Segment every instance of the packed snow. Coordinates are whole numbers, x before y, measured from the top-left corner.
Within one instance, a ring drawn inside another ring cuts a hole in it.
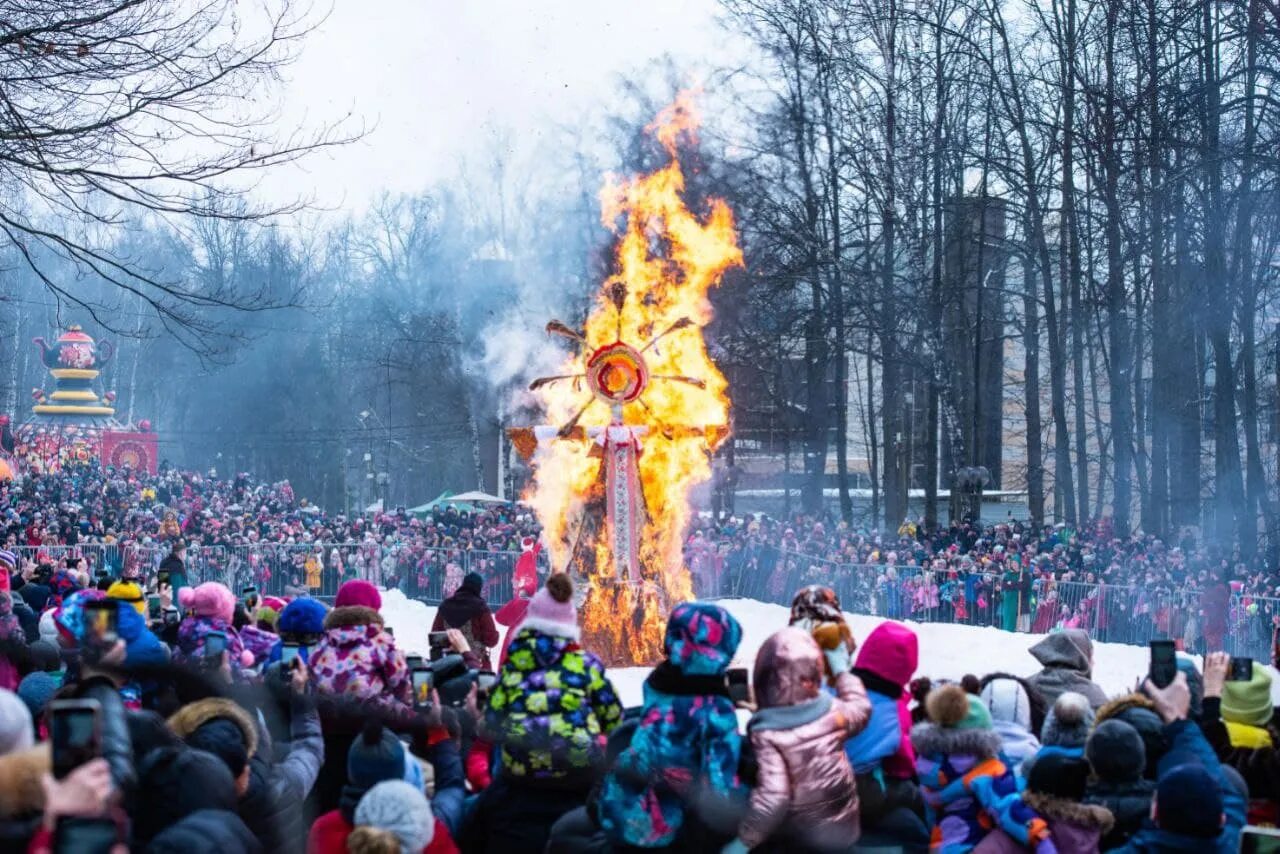
[[[968,672],[980,676],[997,670],[1027,677],[1039,671],[1041,665],[1026,651],[1044,635],[1013,634],[991,627],[906,622],[919,637],[920,661],[918,675],[956,680]],[[751,668],[758,649],[771,633],[788,624],[789,611],[786,607],[747,599],[732,599],[719,601],[741,624],[745,633],[733,666]],[[1093,679],[1111,696],[1132,690],[1138,677],[1148,670],[1148,648],[1118,643],[1095,643]],[[383,592],[382,614],[401,648],[424,655],[428,654],[428,635],[437,610],[393,590]],[[651,667],[612,668],[609,675],[624,705],[639,705],[642,701],[642,685]],[[845,613],[855,638],[863,638],[883,620],[877,617]],[[1280,675],[1273,671],[1272,697],[1280,706]]]

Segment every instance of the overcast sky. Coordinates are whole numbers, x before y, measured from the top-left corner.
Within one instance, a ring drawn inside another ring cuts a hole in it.
[[[668,54],[692,68],[708,59],[731,57],[724,33],[715,25],[716,0],[475,0],[333,0],[332,14],[304,45],[299,61],[287,70],[285,123],[341,117],[351,110],[373,129],[363,141],[343,149],[309,157],[300,171],[287,167],[266,181],[265,191],[312,194],[325,206],[357,211],[379,190],[414,192],[457,171],[460,155],[485,143],[494,124],[512,130],[516,146],[533,145],[555,133],[556,126],[602,107],[619,74],[641,68],[648,60]]]

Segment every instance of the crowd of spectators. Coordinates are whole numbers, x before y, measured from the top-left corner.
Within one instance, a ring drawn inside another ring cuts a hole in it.
[[[1012,519],[995,525],[958,522],[932,532],[909,520],[891,534],[860,530],[841,521],[796,515],[782,521],[760,514],[716,520],[704,514],[688,537],[684,554],[700,596],[740,596],[781,603],[798,586],[816,583],[832,586],[856,612],[920,621],[959,622],[1041,633],[1058,628],[1086,628],[1102,639],[1142,643],[1155,636],[1177,637],[1189,651],[1221,646],[1240,653],[1264,650],[1280,610],[1280,581],[1261,555],[1203,540],[1191,527],[1166,540],[1141,533],[1117,538],[1106,518],[1077,530],[1062,524],[1038,526]],[[154,567],[177,545],[194,579],[221,581],[234,590],[251,585],[276,595],[303,591],[330,597],[344,580],[359,578],[435,602],[449,597],[471,571],[484,578],[493,605],[512,599],[511,574],[527,539],[540,533],[535,517],[519,504],[461,507],[445,504],[418,516],[400,508],[367,515],[331,514],[296,497],[288,482],[262,483],[243,473],[229,479],[164,466],[155,475],[88,464],[52,474],[30,475],[0,486],[0,521],[7,544],[33,563],[83,557],[85,573],[134,576]]]
[[[1255,829],[1280,819],[1280,733],[1271,701],[1271,669],[1214,652],[1200,665],[1186,656],[1134,675],[1139,690],[1110,698],[1091,678],[1096,649],[1083,629],[1058,631],[1029,650],[1044,668],[1027,679],[996,672],[949,682],[919,674],[920,640],[909,624],[888,619],[856,638],[834,589],[810,585],[793,595],[787,626],[773,626],[754,656],[742,662],[743,627],[720,603],[697,601],[677,604],[667,618],[663,658],[646,678],[642,706],[624,709],[610,672],[582,637],[571,578],[557,572],[532,591],[500,654],[493,636],[474,649],[465,631],[447,628],[424,656],[403,649],[385,623],[380,589],[361,579],[344,581],[330,607],[311,597],[238,596],[216,581],[187,586],[176,563],[141,578],[80,587],[69,571],[21,568],[16,554],[0,549],[0,847],[27,852],[246,854],[281,851],[320,854],[670,852],[956,852],[1239,851],[1247,821]]]

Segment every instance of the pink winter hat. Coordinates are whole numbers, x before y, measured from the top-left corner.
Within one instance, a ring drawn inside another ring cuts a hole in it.
[[[190,609],[196,616],[220,619],[227,623],[231,623],[234,617],[236,597],[225,585],[217,582],[205,582],[193,588],[186,587],[180,588],[178,596],[180,606],[185,610]]]
[[[376,611],[380,609],[382,602],[380,594],[376,586],[367,581],[357,579],[344,582],[338,590],[334,603],[334,607],[361,606],[370,608]]]
[[[577,639],[580,633],[577,621],[577,611],[572,599],[573,587],[571,579],[564,573],[554,573],[548,577],[544,587],[530,599],[526,616],[518,627],[522,629],[528,628],[547,635]]]

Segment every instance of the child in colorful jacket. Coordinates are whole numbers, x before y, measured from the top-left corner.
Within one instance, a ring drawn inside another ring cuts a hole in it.
[[[727,854],[742,854],[766,842],[806,850],[846,850],[860,835],[859,807],[853,771],[844,752],[844,743],[865,726],[871,710],[861,681],[847,670],[847,652],[840,662],[840,649],[824,655],[811,633],[790,626],[769,637],[758,651],[752,676],[758,710],[748,728],[759,771],[737,838],[722,850]],[[835,697],[822,691],[826,669],[835,674]]]
[[[334,607],[324,618],[324,635],[309,654],[308,665],[317,689],[322,694],[346,695],[369,701],[412,704],[412,687],[405,657],[397,647],[394,638],[384,630],[384,622],[378,610],[381,606],[381,596],[375,586],[364,580],[349,580],[339,588]]]
[[[178,628],[178,645],[173,657],[176,661],[197,662],[204,660],[206,642],[210,634],[217,632],[225,635],[227,660],[234,674],[253,665],[253,655],[245,649],[240,637],[233,626],[236,597],[226,586],[216,582],[207,582],[194,587],[181,587],[178,592],[179,606],[186,614]]]
[[[1060,852],[1074,854],[1098,854],[1102,837],[1112,829],[1114,820],[1110,811],[1101,806],[1082,803],[1091,769],[1085,759],[1061,753],[1049,753],[1036,761],[1026,782],[1025,791],[1004,797],[995,807],[999,826],[976,847],[979,854],[1018,854],[1029,850],[1041,854]]]
[[[711,603],[694,602],[677,605],[669,617],[664,642],[667,659],[656,667],[644,684],[644,708],[635,734],[606,777],[598,801],[598,819],[608,838],[614,843],[645,848],[663,847],[672,843],[685,827],[691,802],[710,796],[728,800],[740,786],[737,775],[741,743],[733,702],[729,697],[725,674],[741,640],[742,628],[730,613]]]
[[[900,623],[887,621],[877,626],[867,637],[859,649],[853,673],[862,680],[871,704],[871,715],[866,728],[847,742],[845,750],[856,775],[863,829],[903,844],[924,844],[929,834],[922,820],[924,808],[915,778],[915,756],[910,738],[912,724],[907,687],[918,665],[918,640],[914,631]]]
[[[977,696],[969,695],[957,684],[948,684],[933,690],[925,700],[929,719],[913,728],[911,738],[917,757],[917,770],[931,825],[930,851],[940,854],[963,854],[972,850],[997,824],[997,809],[1001,799],[1018,792],[1015,775],[1000,758],[1001,738],[994,730],[989,711]],[[1014,820],[1024,817],[1022,809],[1017,808]]]
[[[565,573],[550,575],[544,588],[533,597],[526,617],[508,648],[508,657],[491,692],[485,720],[486,731],[501,743],[502,774],[526,780],[555,780],[562,784],[580,781],[587,788],[603,759],[606,736],[622,719],[622,707],[599,659],[578,644],[579,628],[572,600],[573,584]]]

